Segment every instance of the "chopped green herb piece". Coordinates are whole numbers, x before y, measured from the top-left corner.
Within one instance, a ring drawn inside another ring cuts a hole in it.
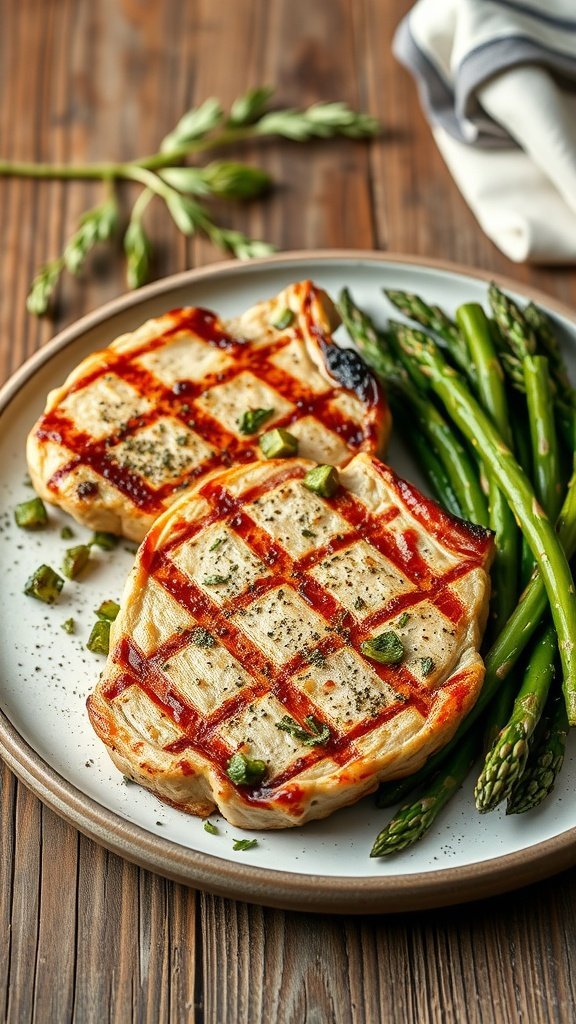
[[[274,321],[272,321],[272,326],[279,331],[283,330],[290,326],[295,321],[295,314],[291,309],[287,308],[281,311]]]
[[[333,496],[339,488],[339,478],[337,470],[333,467],[328,465],[320,465],[306,473],[303,482],[307,488],[322,497],[328,498]]]
[[[123,783],[128,786],[129,785],[136,785],[135,781],[131,778],[129,776],[123,775],[122,778]]]
[[[62,569],[66,577],[70,579],[74,579],[79,575],[89,562],[90,556],[90,547],[86,545],[79,545],[66,550],[62,565]]]
[[[70,526],[66,525],[62,527],[60,534],[61,539],[66,540],[72,539],[74,537],[74,533]]]
[[[64,585],[64,579],[60,576],[50,567],[44,564],[40,566],[28,580],[24,589],[25,594],[43,602],[49,604],[53,604],[57,600],[58,596]]]
[[[252,849],[258,845],[258,841],[255,839],[238,839],[233,841],[233,851],[246,851]]]
[[[33,487],[33,484],[29,474],[26,474],[23,481],[24,486],[31,488]]]
[[[301,531],[302,536],[306,538],[312,538],[317,537],[315,533],[309,529],[306,528]]]
[[[216,640],[209,631],[202,627],[196,627],[191,634],[191,640],[193,644],[199,647],[212,647],[216,645]]]
[[[71,635],[75,633],[75,622],[73,618],[69,618],[61,624],[61,627],[66,633]]]
[[[383,664],[390,665],[396,665],[401,661],[404,655],[404,647],[398,635],[393,631],[388,631],[363,642],[360,647],[361,652],[368,657]]]
[[[237,785],[251,785],[260,782],[266,773],[266,763],[262,760],[250,758],[237,751],[232,757],[229,762],[227,770],[227,774],[231,781]]]
[[[228,582],[231,578],[231,572],[227,575],[218,575],[218,574],[206,576],[204,579],[204,584],[210,586],[224,584]]]
[[[218,549],[224,542],[226,538],[224,537],[218,537],[214,542],[209,549],[209,552],[211,552]]]
[[[366,603],[364,599],[360,597],[357,597],[354,602],[354,609],[359,611],[364,609],[366,607]]]
[[[298,439],[283,428],[275,428],[261,435],[259,442],[260,447],[265,458],[282,458],[296,456],[298,449]]]
[[[25,502],[18,504],[14,511],[15,521],[18,527],[25,529],[37,529],[47,525],[48,519],[46,508],[41,498],[36,497]]]
[[[90,542],[90,546],[97,546],[103,550],[110,551],[114,550],[119,542],[119,538],[114,534],[106,532],[95,532]]]
[[[435,668],[435,664],[432,658],[428,657],[424,657],[420,659],[421,663],[421,669],[422,673],[425,677],[429,675],[433,672]]]
[[[112,600],[104,600],[96,611],[98,619],[110,622],[115,620],[120,610],[120,607],[118,603]]]
[[[410,617],[409,613],[405,611],[400,616],[398,620],[398,625],[401,629],[406,625]]]
[[[203,827],[206,832],[212,835],[218,835],[218,830],[217,826],[207,819],[204,823]]]
[[[110,630],[111,626],[110,620],[98,619],[94,624],[86,645],[87,649],[96,654],[108,655],[109,651]]]
[[[256,433],[262,424],[274,414],[274,408],[267,409],[258,408],[256,409],[250,409],[243,413],[239,420],[239,429],[242,434],[250,435]]]
[[[304,722],[306,723],[307,729],[298,724],[294,719],[286,714],[280,721],[275,724],[277,728],[290,734],[296,739],[300,740],[304,745],[312,747],[325,745],[330,738],[330,729],[326,724],[321,722],[311,715],[305,717]]]

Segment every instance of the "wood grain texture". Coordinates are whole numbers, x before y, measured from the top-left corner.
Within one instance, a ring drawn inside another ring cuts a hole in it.
[[[1,775],[0,1017],[7,1022],[162,1022],[317,1024],[401,1021],[410,1024],[480,1024],[568,1022],[576,1017],[576,998],[570,957],[576,941],[576,881],[573,872],[514,895],[467,907],[394,918],[342,919],[267,910],[193,892],[128,864],[95,846],[42,806],[3,767]],[[267,202],[220,209],[229,224],[288,248],[321,247],[379,248],[458,260],[529,282],[576,306],[575,271],[514,267],[482,235],[434,146],[409,78],[390,56],[390,39],[409,0],[336,0],[315,4],[307,0],[196,0],[155,4],[140,0],[4,0],[0,38],[0,152],[7,157],[64,161],[131,156],[151,150],[187,107],[213,94],[227,102],[251,84],[276,83],[280,103],[294,105],[339,98],[378,114],[386,127],[381,140],[371,145],[265,143],[257,155],[280,184]],[[0,317],[0,371],[4,378],[62,326],[124,290],[121,254],[116,249],[95,253],[78,280],[64,279],[54,319],[38,321],[25,313],[25,296],[35,268],[61,250],[83,210],[99,198],[98,185],[0,181],[1,266]],[[147,213],[147,225],[155,244],[155,271],[159,276],[220,258],[205,240],[184,241],[157,204]],[[121,192],[125,212],[136,193],[128,187]],[[235,155],[256,157],[255,148],[245,145]]]

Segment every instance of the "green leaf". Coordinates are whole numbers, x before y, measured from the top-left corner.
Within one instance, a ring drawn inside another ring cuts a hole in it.
[[[313,716],[306,716],[304,720],[308,728],[304,728],[288,715],[285,715],[280,721],[276,723],[276,727],[280,730],[288,733],[300,741],[305,745],[310,747],[326,745],[330,738],[330,730],[327,724],[321,722]]]
[[[260,117],[268,101],[274,93],[274,87],[268,86],[263,86],[250,89],[234,101],[231,108],[228,123],[233,126],[241,126],[250,124]]]
[[[107,241],[116,231],[118,220],[117,204],[114,198],[110,198],[92,209],[88,210],[80,219],[78,228],[65,247],[63,257],[65,265],[70,273],[77,274],[80,270],[88,253],[98,241]]]
[[[151,246],[140,220],[130,220],[124,236],[123,245],[126,258],[126,272],[127,284],[130,289],[135,289],[145,284],[149,276],[151,252]]]
[[[398,635],[393,631],[388,631],[361,643],[360,648],[361,652],[368,657],[382,664],[389,665],[395,665],[401,662],[404,655],[404,647]]]
[[[218,830],[217,826],[210,821],[206,820],[203,825],[204,830],[208,833],[212,835],[218,835]]]
[[[187,112],[178,122],[174,129],[161,142],[160,151],[164,153],[182,147],[195,140],[202,138],[219,125],[223,118],[223,112],[220,102],[215,98],[209,98],[198,107]]]
[[[267,409],[258,408],[256,409],[250,409],[244,412],[238,421],[239,429],[242,434],[249,435],[255,434],[258,430],[274,413],[274,408]]]
[[[205,214],[201,207],[192,200],[180,195],[176,192],[170,192],[164,197],[166,204],[173,219],[181,232],[187,235],[192,235],[202,226],[205,219]]]
[[[276,251],[275,245],[264,242],[250,239],[241,232],[218,227],[214,224],[207,232],[212,242],[221,248],[227,249],[240,259],[249,259],[267,256]]]
[[[275,134],[297,141],[305,141],[312,138],[327,138],[343,135],[355,138],[368,137],[378,133],[380,123],[370,115],[354,112],[344,102],[315,104],[303,111],[291,109],[270,112],[262,117],[255,127],[258,134]]]
[[[188,193],[204,197],[210,194],[210,188],[205,179],[205,169],[194,167],[175,167],[167,168],[160,172],[160,177],[164,180],[172,187],[181,192]]]
[[[257,197],[269,190],[272,182],[271,176],[261,168],[252,165],[228,161],[219,161],[208,164],[203,170],[202,175],[204,183],[211,194],[224,198],[245,200]]]
[[[252,785],[261,781],[266,772],[266,764],[263,760],[257,759],[253,759],[237,751],[230,759],[227,769],[227,774],[231,781],[237,785]]]
[[[50,299],[57,285],[64,266],[64,260],[60,258],[49,262],[44,265],[33,280],[26,302],[26,306],[29,313],[39,316],[46,313]]]
[[[252,849],[258,845],[258,841],[255,839],[237,839],[233,841],[233,851],[246,851]]]

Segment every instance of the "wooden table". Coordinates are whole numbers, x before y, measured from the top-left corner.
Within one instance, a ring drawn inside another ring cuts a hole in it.
[[[40,804],[5,768],[2,774],[1,807],[0,981],[5,1020],[12,1022],[169,1021],[243,1022],[479,1022],[574,1020],[576,1001],[569,965],[576,936],[576,881],[571,873],[514,894],[467,907],[404,916],[355,919],[320,917],[253,907],[185,889],[127,863],[94,845]],[[393,29],[410,4],[405,0],[312,3],[308,0],[164,0],[5,0],[0,35],[0,153],[13,158],[60,161],[126,158],[152,150],[185,109],[214,94],[227,103],[250,84],[276,83],[281,104],[299,105],[338,98],[377,114],[386,126],[382,139],[371,145],[340,142],[299,147],[283,141],[263,145],[257,156],[281,184],[270,200],[230,211],[229,223],[286,249],[326,247],[372,248],[451,259],[514,276],[576,305],[575,271],[514,267],[484,237],[451,180],[421,114],[412,82],[389,54]],[[79,280],[65,279],[54,319],[36,320],[25,312],[25,297],[34,268],[59,253],[83,209],[97,201],[98,186],[88,183],[37,183],[13,179],[0,181],[1,269],[0,327],[2,371],[6,376],[60,328],[124,290],[121,253],[111,250],[93,257]],[[155,273],[160,276],[221,258],[205,241],[184,242],[160,208],[152,209],[148,223],[156,245]]]

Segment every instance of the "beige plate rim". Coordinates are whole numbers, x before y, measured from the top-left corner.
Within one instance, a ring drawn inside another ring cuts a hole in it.
[[[405,875],[346,878],[306,875],[249,866],[189,850],[172,841],[157,836],[109,811],[62,778],[21,736],[4,713],[0,711],[0,751],[10,770],[44,803],[88,837],[130,861],[180,883],[220,895],[269,906],[313,912],[359,914],[404,912],[443,906],[490,897],[543,879],[576,864],[576,828],[568,829],[555,837],[518,852],[467,866]],[[244,263],[231,260],[179,273],[117,298],[70,325],[22,365],[0,391],[0,415],[7,408],[20,389],[39,368],[85,332],[118,313],[178,287],[221,275],[248,273],[281,264],[351,262],[399,263],[486,280],[494,280],[503,287],[528,296],[528,288],[509,278],[448,261],[363,250],[304,250],[284,253]],[[529,296],[556,313],[574,321],[574,310],[530,286]]]

